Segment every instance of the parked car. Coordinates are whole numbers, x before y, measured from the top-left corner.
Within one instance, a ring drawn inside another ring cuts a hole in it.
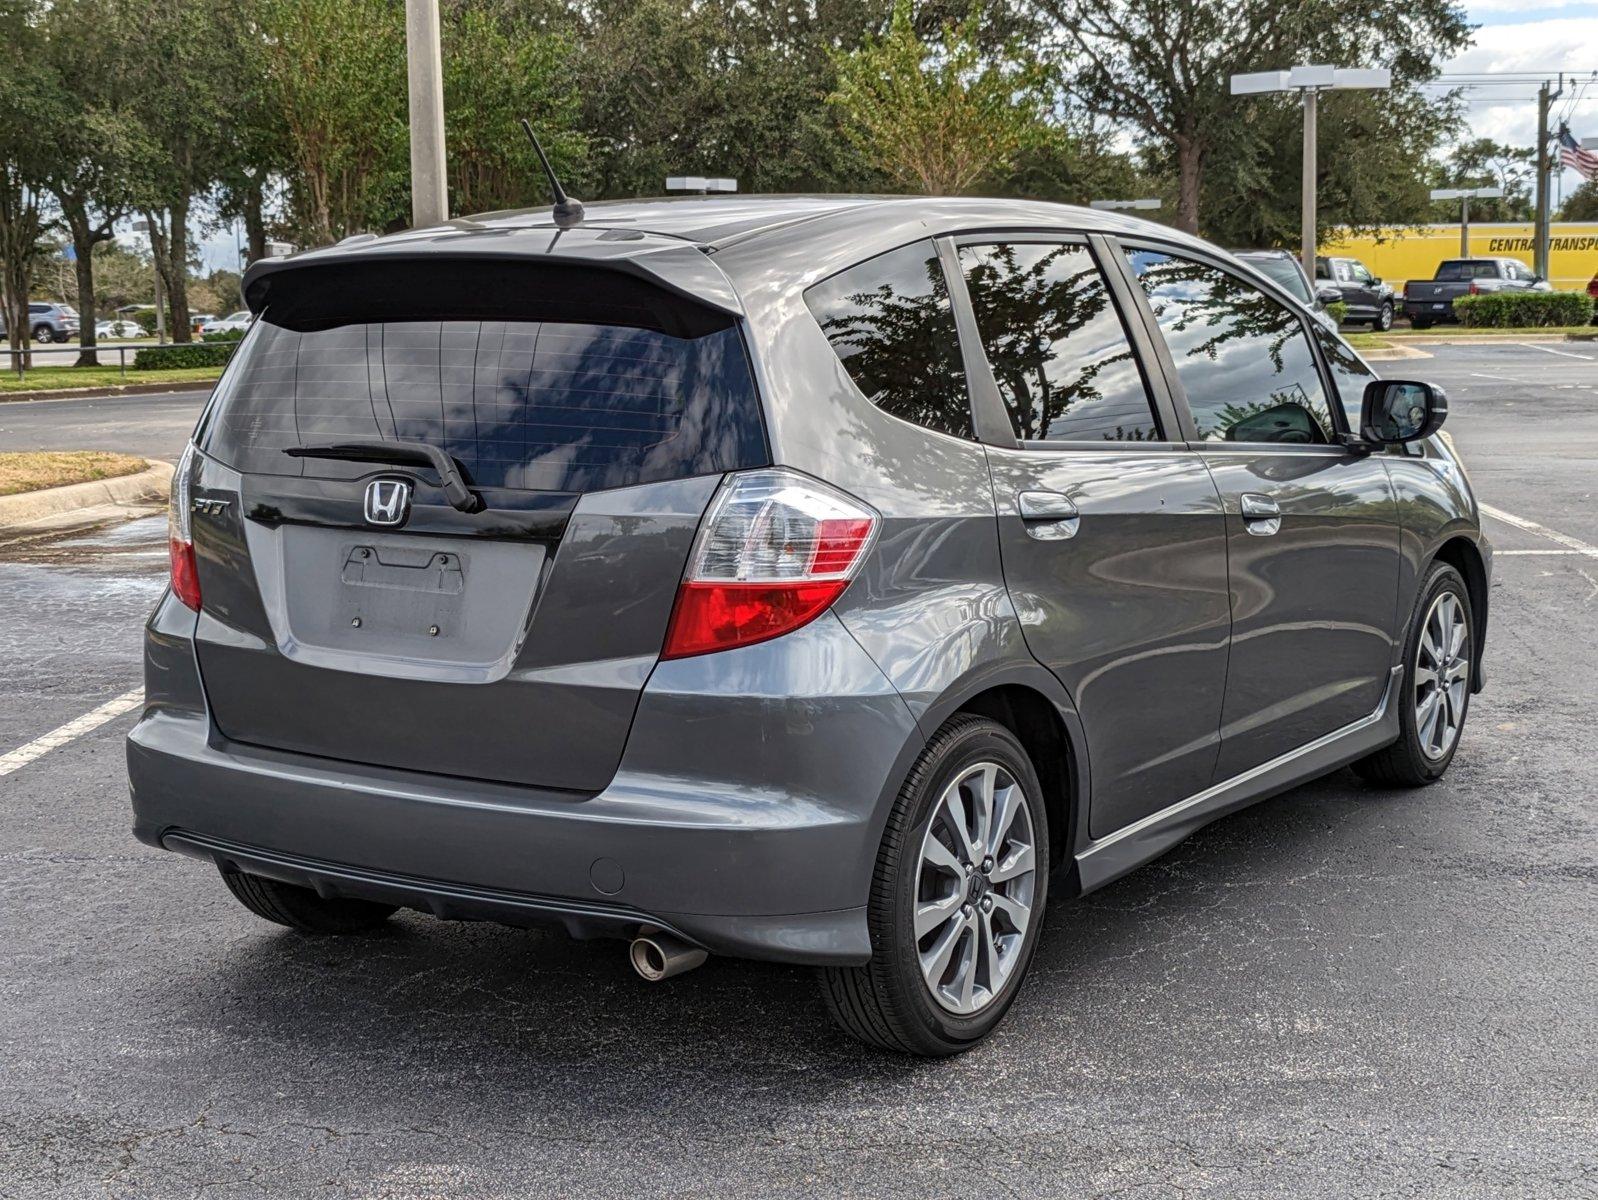
[[[1324,283],[1312,288],[1297,256],[1286,250],[1234,250],[1237,258],[1247,264],[1284,289],[1288,294],[1311,310],[1330,329],[1336,331],[1338,323],[1327,309],[1327,305],[1341,300],[1341,294],[1335,286]]]
[[[124,319],[98,321],[96,325],[96,339],[119,339],[136,338],[142,336],[143,331],[137,322]]]
[[[205,326],[220,319],[215,314],[204,313],[200,314],[192,314],[190,318],[191,332],[201,335],[205,330]]]
[[[1319,256],[1316,260],[1317,286],[1327,285],[1336,289],[1347,310],[1346,321],[1368,323],[1375,331],[1385,331],[1391,328],[1399,301],[1393,288],[1375,276],[1358,259],[1333,256]]]
[[[1513,258],[1463,258],[1442,261],[1432,280],[1412,280],[1406,283],[1404,297],[1405,311],[1416,329],[1425,329],[1436,323],[1457,321],[1452,302],[1462,296],[1484,294],[1501,291],[1552,290],[1547,281],[1534,273],[1531,268]]]
[[[199,331],[203,334],[212,334],[235,331],[241,332],[247,330],[251,322],[251,313],[247,310],[232,313],[224,318],[214,319],[205,323]]]
[[[66,342],[77,336],[80,327],[78,314],[72,307],[48,302],[30,302],[28,308],[30,335],[34,341],[44,344]],[[0,312],[0,338],[6,335],[6,327],[4,314]]]
[[[1380,786],[1427,785],[1447,771],[1481,675],[1491,557],[1465,475],[1439,429],[1447,398],[1425,382],[1381,380],[1337,335],[1231,255],[1165,226],[1045,203],[965,199],[745,198],[605,204],[557,238],[549,209],[505,214],[252,264],[244,288],[256,319],[201,418],[172,486],[170,584],[147,623],[144,709],[127,743],[136,836],[211,864],[250,912],[306,934],[375,927],[398,909],[624,938],[638,974],[657,981],[720,954],[815,965],[836,1022],[869,1044],[915,1054],[951,1055],[985,1037],[1016,998],[1056,895],[1102,888],[1220,816],[1348,763]]]

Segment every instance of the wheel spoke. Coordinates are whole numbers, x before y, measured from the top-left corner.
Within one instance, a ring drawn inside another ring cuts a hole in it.
[[[1438,679],[1437,672],[1430,668],[1417,664],[1415,675],[1415,682],[1418,691],[1429,685],[1435,685]]]
[[[975,828],[973,832],[973,861],[980,861],[983,852],[989,843],[989,836],[994,822],[998,767],[992,763],[983,765],[974,783]]]
[[[917,906],[914,921],[915,935],[918,941],[931,931],[944,923],[957,913],[962,902],[963,896],[961,890],[957,890],[947,898],[922,903]]]
[[[921,956],[922,967],[924,976],[933,989],[937,990],[951,958],[968,924],[964,918],[950,921],[942,934],[930,949]]]
[[[945,794],[944,803],[948,822],[961,844],[968,862],[979,861],[980,853],[972,837],[962,795],[962,786],[958,783],[949,788]]]
[[[1033,869],[1035,856],[1032,845],[1018,845],[1003,861],[996,864],[989,877],[990,881],[995,884],[1002,883],[1020,877]]]
[[[1003,911],[1018,934],[1025,934],[1030,918],[1030,907],[1009,896],[997,892],[992,893],[995,912]]]
[[[970,932],[969,947],[962,955],[954,985],[960,1011],[968,1012],[972,1010],[978,962],[980,954],[980,937],[976,923],[973,919],[965,924]]]
[[[1416,720],[1417,734],[1424,747],[1434,747],[1433,731],[1440,713],[1441,691],[1434,690],[1417,709]]]
[[[1461,657],[1449,665],[1444,674],[1444,678],[1448,684],[1454,684],[1464,680],[1468,674],[1469,668],[1469,662],[1467,658]]]
[[[963,865],[957,855],[931,834],[930,828],[924,843],[922,858],[924,863],[939,868],[963,879],[964,873]]]
[[[1022,806],[1019,798],[1021,794],[1018,785],[1012,784],[1007,787],[998,790],[995,798],[994,819],[986,845],[987,853],[996,858]]]

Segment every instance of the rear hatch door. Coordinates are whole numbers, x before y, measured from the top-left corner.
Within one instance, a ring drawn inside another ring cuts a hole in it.
[[[349,761],[588,793],[602,789],[616,771],[639,693],[658,656],[695,530],[724,472],[769,462],[759,403],[736,317],[612,271],[564,264],[355,262],[279,275],[198,429],[192,516],[202,598],[196,652],[216,727],[228,740]],[[385,460],[382,447],[436,447],[460,472],[470,503],[433,466]],[[365,446],[350,457],[321,457],[324,450]]]

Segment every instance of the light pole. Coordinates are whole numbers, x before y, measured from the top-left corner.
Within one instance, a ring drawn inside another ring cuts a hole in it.
[[[1328,65],[1301,65],[1288,69],[1230,76],[1230,94],[1239,95],[1294,91],[1300,93],[1304,110],[1301,230],[1301,255],[1306,277],[1315,279],[1316,235],[1316,193],[1317,171],[1316,153],[1318,98],[1320,91],[1334,89],[1385,89],[1391,87],[1391,71],[1385,68],[1359,69],[1334,68]]]
[[[413,226],[418,228],[440,224],[447,219],[447,185],[439,6],[437,0],[406,0],[406,31],[408,62],[409,122]]]
[[[1504,194],[1502,188],[1494,187],[1480,187],[1482,188],[1432,189],[1429,197],[1434,201],[1440,201],[1456,199],[1461,200],[1461,228],[1460,257],[1470,258],[1469,239],[1469,203],[1471,199],[1501,198]]]
[[[1162,201],[1157,198],[1139,198],[1137,199],[1096,199],[1090,201],[1090,207],[1097,210],[1156,210],[1162,207]]]

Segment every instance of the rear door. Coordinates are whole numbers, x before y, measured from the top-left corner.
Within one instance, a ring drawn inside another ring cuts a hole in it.
[[[1151,386],[1136,347],[1146,335],[1123,319],[1129,284],[1103,265],[1107,246],[1101,239],[997,235],[967,238],[949,247],[975,404],[997,411],[994,421],[1014,437],[987,440],[1005,578],[1031,653],[1055,673],[1073,697],[1084,727],[1091,784],[1090,833],[1100,837],[1207,787],[1216,759],[1229,627],[1225,530],[1220,498],[1202,458],[1174,434],[1174,415]]]
[[[616,769],[640,690],[657,658],[695,530],[723,472],[769,461],[758,400],[736,320],[618,274],[480,261],[475,264],[348,266],[274,276],[266,307],[238,351],[195,438],[203,459],[196,481],[194,522],[203,607],[197,628],[197,654],[213,717],[222,736],[238,742],[364,763],[582,792],[602,790]],[[304,451],[351,443],[429,445],[453,456],[481,510],[457,508],[432,466],[303,456]]]
[[[1147,312],[1163,338],[1162,353],[1175,377],[1185,435],[1207,463],[1225,505],[1232,611],[1232,637],[1216,776],[1223,780],[1371,714],[1383,699],[1393,656],[1394,614],[1399,575],[1399,541],[1394,491],[1380,455],[1353,452],[1336,441],[1347,425],[1303,319],[1242,276],[1198,252],[1128,243],[1125,258],[1148,303]]]

